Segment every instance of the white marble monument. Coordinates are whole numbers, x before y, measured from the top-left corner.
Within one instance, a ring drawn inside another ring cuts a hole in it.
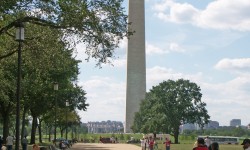
[[[145,98],[146,90],[146,65],[145,60],[146,62],[145,55],[145,15],[144,0],[129,0],[128,22],[132,23],[127,27],[130,32],[135,31],[133,35],[129,37],[128,41],[127,56],[127,76],[126,99],[126,115],[124,131],[126,133],[130,133],[131,131],[131,126],[133,125],[134,117],[134,113],[138,111],[139,111],[139,107],[141,100]]]

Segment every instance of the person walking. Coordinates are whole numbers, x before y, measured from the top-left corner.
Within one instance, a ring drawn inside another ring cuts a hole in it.
[[[14,138],[13,137],[9,135],[6,139],[6,142],[7,150],[12,150],[13,142]]]
[[[162,144],[166,144],[165,145],[166,150],[170,150],[171,141],[169,137],[166,137],[166,141]]]
[[[250,139],[244,139],[242,144],[240,145],[243,145],[243,149],[246,150],[250,150]]]
[[[27,136],[23,136],[25,137],[22,139],[21,145],[22,143],[22,148],[23,150],[27,150],[28,140],[27,141]]]

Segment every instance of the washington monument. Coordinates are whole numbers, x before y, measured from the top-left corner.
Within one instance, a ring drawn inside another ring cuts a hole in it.
[[[126,111],[125,126],[124,130],[126,134],[131,132],[131,126],[133,125],[134,117],[134,113],[139,111],[139,107],[141,100],[145,98],[146,90],[146,82],[145,49],[145,12],[144,0],[129,0],[128,22],[131,23],[128,27],[129,32],[136,32],[131,36],[130,36],[128,40],[127,57],[127,76],[126,99]]]

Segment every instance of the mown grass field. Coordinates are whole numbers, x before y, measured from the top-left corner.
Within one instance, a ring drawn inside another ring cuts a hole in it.
[[[171,146],[171,150],[192,150],[193,148],[193,144],[172,144]],[[242,145],[220,145],[220,150],[243,150]],[[159,146],[158,144],[159,150],[165,150],[164,146],[163,144],[159,144]]]

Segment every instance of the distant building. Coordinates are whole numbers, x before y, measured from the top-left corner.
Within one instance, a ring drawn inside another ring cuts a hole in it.
[[[180,131],[183,132],[185,130],[200,130],[201,128],[198,124],[194,123],[196,124],[192,124],[188,123],[189,124],[184,124],[180,127]],[[204,125],[204,128],[202,129],[215,129],[219,128],[219,123],[220,122],[216,121],[209,120],[209,123]]]
[[[87,123],[88,133],[119,133],[124,129],[123,124],[122,122],[117,121],[113,121],[107,120],[109,121],[93,122],[89,122]]]
[[[235,126],[233,127],[241,126],[241,119],[232,119],[230,122],[230,126]]]
[[[204,126],[204,129],[215,129],[219,128],[219,123],[220,122],[216,121],[209,120],[209,123]]]
[[[183,130],[196,130],[196,128],[195,124],[193,124],[187,123],[189,124],[184,124],[182,127]]]

